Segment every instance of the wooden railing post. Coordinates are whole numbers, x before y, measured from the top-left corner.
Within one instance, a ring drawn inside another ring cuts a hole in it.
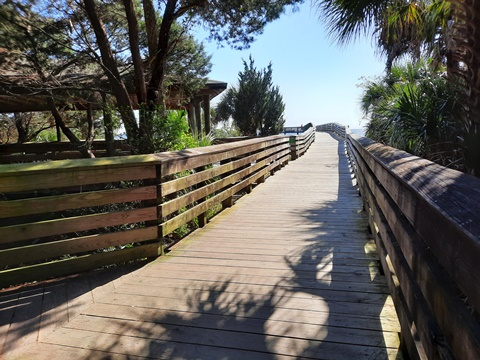
[[[207,214],[205,211],[197,216],[198,224],[199,227],[204,227],[207,223]],[[195,172],[197,173],[202,171],[206,168],[203,166],[201,167],[195,168]],[[207,184],[206,182],[200,182],[196,187],[197,189]],[[199,203],[205,202],[206,198],[202,198],[197,201],[198,204]]]
[[[162,229],[161,225],[163,216],[162,209],[161,205],[163,201],[162,186],[162,181],[161,164],[156,164],[156,177],[155,181],[157,196],[156,195],[157,217],[156,223],[159,245],[159,255],[164,256],[165,247],[165,243]]]
[[[296,136],[290,136],[289,139],[290,146],[291,152],[291,160],[295,160],[298,158],[297,145],[297,141]]]

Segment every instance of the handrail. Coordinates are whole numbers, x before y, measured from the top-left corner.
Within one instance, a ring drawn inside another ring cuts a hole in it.
[[[279,135],[199,148],[156,154],[94,159],[66,160],[24,164],[0,165],[0,278],[0,288],[25,282],[72,274],[130,260],[155,257],[162,253],[164,240],[172,239],[172,233],[188,224],[204,225],[211,216],[221,208],[230,207],[234,202],[234,195],[251,191],[253,186],[261,183],[274,172],[286,165],[292,156],[291,137]],[[300,136],[294,142],[297,157],[303,154],[312,140],[311,133],[308,137]]]
[[[480,327],[478,320],[480,305],[480,201],[480,179],[449,169],[401,151],[347,132],[347,148],[376,243],[402,328],[403,338],[410,353],[415,357],[433,359],[480,359]]]
[[[333,133],[343,138],[345,137],[346,133],[346,129],[348,129],[348,127],[338,123],[326,123],[328,124],[317,125],[316,127],[316,131],[321,132],[328,132]]]

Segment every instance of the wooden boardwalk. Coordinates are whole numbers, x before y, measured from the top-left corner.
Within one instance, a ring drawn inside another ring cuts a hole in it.
[[[169,254],[138,269],[127,272],[121,269],[94,273],[11,291],[0,294],[0,342],[4,359],[137,359],[150,358],[173,359],[401,359],[398,320],[384,279],[379,271],[375,246],[369,236],[360,198],[355,190],[342,144],[326,133],[318,133],[316,141],[305,155],[287,166],[208,224],[175,246]]]

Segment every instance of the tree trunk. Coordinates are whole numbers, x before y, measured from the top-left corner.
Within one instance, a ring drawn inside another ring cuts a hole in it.
[[[85,139],[85,146],[90,149],[94,139],[95,135],[94,121],[93,110],[93,105],[91,101],[89,101],[87,105],[87,110],[86,114],[87,122],[87,135]]]
[[[106,93],[102,93],[103,107],[103,118],[105,138],[106,144],[107,156],[115,156],[116,154],[114,140],[113,119],[111,110],[107,103]]]
[[[157,26],[155,9],[152,0],[143,0],[142,3],[143,3],[144,15],[146,27],[147,38],[149,54],[149,60],[153,59],[156,55],[157,51],[157,37],[158,37],[157,33],[158,29]]]
[[[17,130],[18,135],[17,140],[18,143],[24,143],[29,141],[28,136],[28,127],[26,124],[24,127],[24,118],[26,114],[24,113],[14,113],[14,116],[15,126]]]
[[[465,141],[465,156],[467,171],[475,176],[480,177],[480,0],[475,0],[467,1],[457,0],[452,2],[453,7],[456,18],[454,24],[455,36],[453,37],[452,56],[455,67],[453,71],[456,75],[460,75],[461,79],[460,83],[464,90],[462,100],[464,104],[465,112],[463,119],[464,125],[462,128],[467,129],[464,137]]]
[[[105,69],[105,73],[109,80],[114,95],[117,101],[117,105],[127,134],[128,139],[133,149],[137,149],[142,142],[148,140],[140,138],[131,100],[125,85],[121,78],[120,74],[111,49],[107,34],[102,21],[98,15],[94,0],[83,0],[87,15],[94,30],[101,55],[102,60],[102,64]]]
[[[47,101],[53,116],[58,127],[60,127],[62,131],[72,144],[79,150],[83,157],[88,158],[93,158],[95,157],[91,150],[86,147],[75,135],[67,126],[64,121],[56,106],[52,97],[47,97]]]
[[[146,100],[146,85],[144,75],[144,69],[139,44],[139,30],[134,5],[132,0],[123,0],[124,5],[127,18],[130,49],[132,56],[132,60],[134,67],[134,81],[136,90],[137,100],[140,107]]]

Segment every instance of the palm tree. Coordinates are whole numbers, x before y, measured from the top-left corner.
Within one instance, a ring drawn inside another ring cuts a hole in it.
[[[457,128],[455,124],[455,116],[459,111],[457,92],[452,89],[452,83],[448,81],[441,70],[435,72],[423,59],[415,63],[392,67],[391,71],[382,78],[372,81],[368,81],[363,84],[365,90],[361,102],[363,112],[369,120],[367,127],[367,136],[377,141],[382,142],[455,169],[463,170],[464,165],[457,141]]]
[[[454,0],[450,1],[428,0],[418,1],[396,0],[316,0],[315,4],[321,12],[321,16],[328,22],[331,32],[339,43],[344,44],[363,34],[373,33],[377,39],[380,51],[387,55],[387,72],[391,69],[394,60],[404,55],[409,55],[415,58],[422,54],[422,49],[427,50],[429,55],[433,55],[435,65],[446,64],[448,77],[457,85],[460,93],[459,98],[463,106],[463,111],[457,115],[457,126],[462,131],[465,162],[468,172],[480,177],[480,0]]]

